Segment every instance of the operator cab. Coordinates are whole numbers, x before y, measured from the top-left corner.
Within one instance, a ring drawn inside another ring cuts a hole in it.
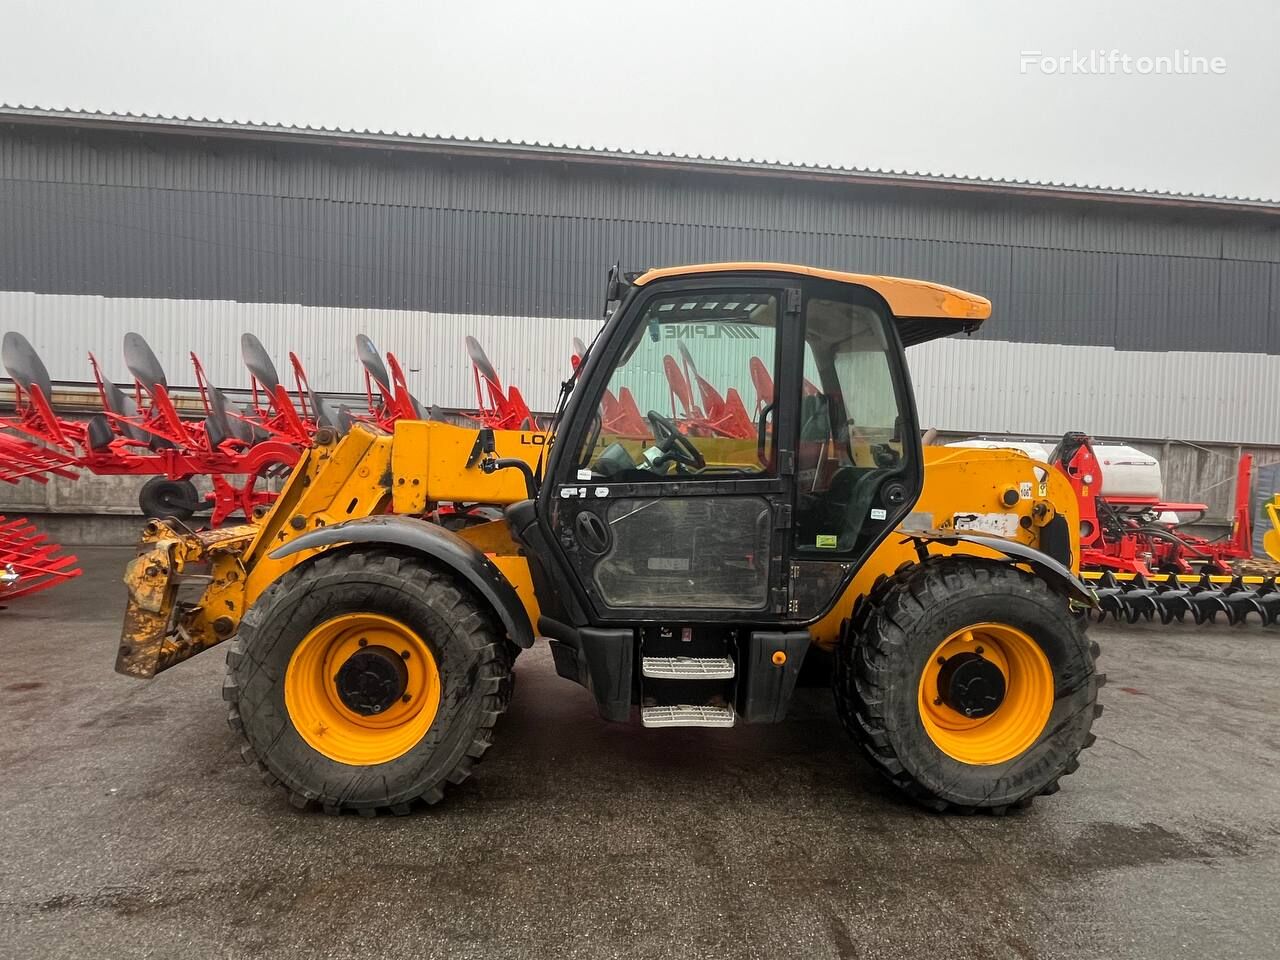
[[[963,329],[967,318],[910,317],[905,328],[884,295],[924,286],[971,306],[947,288],[772,264],[740,264],[652,271],[624,284],[611,277],[619,306],[579,367],[577,384],[558,427],[539,501],[540,520],[551,552],[574,586],[581,618],[593,623],[681,616],[766,622],[811,622],[829,609],[872,548],[908,513],[923,484],[918,428],[903,356],[903,332],[915,341]]]
[[[809,626],[831,611],[868,555],[911,511],[923,484],[922,452],[903,346],[975,327],[990,312],[987,300],[937,285],[775,264],[713,264],[611,278],[609,299],[619,301],[603,331],[578,364],[535,501],[509,507],[508,517],[529,561],[540,608],[539,632],[550,639],[558,671],[592,689],[604,716],[622,720],[638,700],[646,725],[731,723],[734,715],[752,721],[780,719],[810,640]]]

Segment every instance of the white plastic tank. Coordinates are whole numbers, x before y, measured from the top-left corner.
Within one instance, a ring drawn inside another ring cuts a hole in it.
[[[1102,482],[1101,495],[1105,497],[1128,497],[1163,498],[1160,464],[1156,459],[1129,445],[1093,443],[1093,451],[1102,468]]]

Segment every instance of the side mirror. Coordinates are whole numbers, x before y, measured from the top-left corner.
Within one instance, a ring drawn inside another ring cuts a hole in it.
[[[623,299],[630,284],[620,269],[620,262],[615,262],[609,269],[606,284],[605,302],[602,316],[608,317],[610,313],[610,305],[618,302]]]

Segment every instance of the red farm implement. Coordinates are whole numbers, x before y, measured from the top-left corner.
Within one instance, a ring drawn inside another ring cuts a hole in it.
[[[61,553],[58,545],[49,542],[29,521],[22,518],[6,518],[0,514],[0,601],[6,601],[47,589],[81,574],[75,556]]]
[[[356,419],[369,420],[389,431],[397,420],[431,419],[431,412],[421,404],[409,389],[402,365],[393,353],[387,352],[385,364],[379,351],[367,335],[361,334],[356,337],[357,354],[364,370],[368,415],[356,415]],[[352,417],[344,408],[336,416],[345,423]]]
[[[1108,447],[1095,447],[1085,434],[1068,433],[1051,456],[1051,462],[1065,474],[1076,493],[1080,511],[1081,541],[1081,565],[1088,569],[1150,575],[1157,573],[1230,575],[1236,562],[1252,558],[1252,526],[1250,508],[1252,457],[1246,454],[1238,461],[1231,534],[1226,539],[1208,540],[1180,528],[1201,518],[1209,507],[1204,503],[1165,502],[1157,489],[1132,490],[1116,493],[1107,490],[1105,476],[1127,465],[1122,457],[1105,464]]]
[[[645,439],[651,436],[651,428],[639,407],[630,388],[625,386],[616,394],[606,387],[603,392],[601,400],[602,432],[619,438]],[[576,371],[587,355],[588,348],[581,339],[573,337],[572,367]]]
[[[478,407],[472,417],[483,426],[495,429],[524,430],[537,429],[537,423],[519,390],[515,386],[504,387],[500,377],[479,342],[474,337],[466,336],[465,343],[471,362]]]
[[[1207,504],[1165,501],[1160,493],[1157,466],[1155,483],[1107,484],[1107,478],[1146,466],[1149,459],[1125,447],[1098,446],[1082,433],[1067,433],[1050,456],[1050,463],[1066,476],[1075,491],[1080,511],[1081,567],[1099,599],[1098,615],[1134,623],[1140,620],[1215,622],[1220,614],[1230,624],[1246,623],[1251,617],[1266,625],[1280,622],[1280,588],[1273,577],[1242,575],[1241,566],[1253,559],[1251,502],[1252,457],[1245,453],[1237,464],[1230,534],[1212,541],[1186,530],[1208,510]]]
[[[10,332],[3,339],[3,362],[15,385],[15,415],[1,422],[15,437],[0,453],[13,452],[12,467],[0,469],[0,475],[22,472],[35,478],[34,467],[45,465],[45,476],[81,467],[99,475],[151,476],[139,499],[143,512],[151,516],[174,515],[184,519],[209,508],[215,526],[237,511],[249,516],[255,508],[271,501],[273,493],[259,488],[263,479],[287,470],[298,458],[300,432],[290,433],[272,420],[255,421],[254,411],[238,411],[207,379],[197,358],[193,358],[204,420],[182,417],[159,361],[143,339],[132,333],[125,336],[125,360],[135,382],[128,392],[104,377],[96,358],[89,355],[104,412],[84,422],[61,418],[53,411],[51,380],[35,349],[21,335]],[[198,495],[192,477],[209,476],[214,490],[203,498]]]
[[[687,423],[687,432],[692,436],[718,436],[744,439],[756,436],[756,425],[746,408],[737,389],[731,386],[723,396],[707,379],[699,375],[690,351],[682,342],[676,345],[681,358],[679,363],[669,354],[663,357],[664,373],[668,382],[673,417]],[[692,396],[695,384],[698,392],[697,400]]]
[[[1208,510],[1207,504],[1164,500],[1159,465],[1155,459],[1127,445],[1094,443],[1086,434],[1074,432],[1066,434],[1049,453],[1040,442],[976,439],[958,445],[1009,446],[1023,451],[1064,475],[1073,487],[1079,512],[1081,574],[1092,584],[1099,603],[1094,616],[1129,622],[1147,621],[1207,623],[1222,619],[1233,625],[1255,620],[1267,625],[1280,622],[1280,587],[1273,576],[1250,575],[1243,570],[1253,562],[1251,505],[1252,457],[1246,454],[1237,462],[1231,530],[1223,537],[1211,540],[1187,529]]]

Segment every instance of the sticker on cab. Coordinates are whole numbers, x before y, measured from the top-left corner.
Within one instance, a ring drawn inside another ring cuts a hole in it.
[[[830,534],[817,534],[815,546],[822,549],[836,549],[838,546],[838,536]]]

